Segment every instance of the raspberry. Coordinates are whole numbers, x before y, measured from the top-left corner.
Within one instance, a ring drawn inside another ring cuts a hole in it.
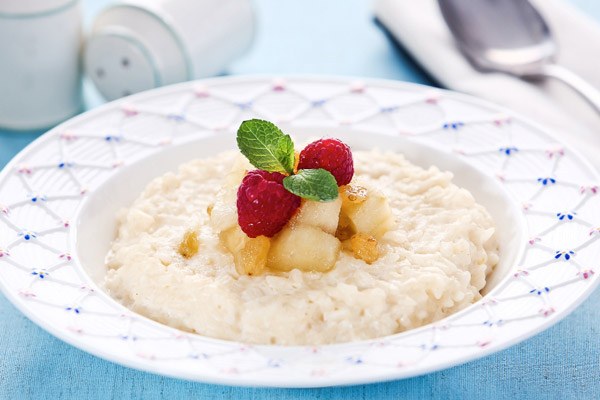
[[[269,237],[273,236],[282,229],[294,214],[300,205],[301,201],[300,197],[286,190],[282,183],[285,175],[275,172],[271,173],[261,170],[255,170],[247,173],[240,186],[237,193],[237,200],[238,222],[242,230],[247,235],[252,238],[263,235]]]
[[[351,182],[354,172],[353,160],[351,150],[346,144],[336,139],[321,139],[307,145],[300,154],[299,159],[298,169],[313,169],[322,168],[330,172],[336,179],[338,186],[346,185]]]

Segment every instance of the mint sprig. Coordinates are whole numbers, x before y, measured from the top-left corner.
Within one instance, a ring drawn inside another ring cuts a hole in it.
[[[294,174],[294,163],[295,159],[294,144],[290,136],[285,134],[275,125],[271,122],[257,119],[243,121],[237,133],[237,143],[241,152],[254,167],[270,172],[279,172],[289,175],[283,179],[284,188],[292,193],[309,200],[324,202],[335,200],[338,196],[338,187],[334,176],[328,171],[324,169],[303,169]]]
[[[338,196],[338,188],[337,183],[333,175],[328,171],[324,169],[304,169],[298,171],[296,175],[287,176],[283,181],[283,185],[288,191],[308,200],[323,202],[334,201]]]
[[[251,164],[257,168],[270,172],[278,172],[292,174],[294,165],[294,145],[290,136],[285,134],[276,126],[272,123],[264,120],[252,119],[243,122],[238,130],[237,137],[237,144],[242,154],[247,157]]]

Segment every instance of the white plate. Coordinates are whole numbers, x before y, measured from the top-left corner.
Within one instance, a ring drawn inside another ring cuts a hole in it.
[[[600,279],[594,271],[600,258],[600,200],[597,173],[575,153],[531,123],[491,104],[463,95],[410,84],[372,80],[360,82],[347,79],[246,77],[217,79],[182,84],[136,95],[81,115],[48,132],[15,157],[0,176],[0,283],[5,296],[33,321],[61,339],[88,352],[123,365],[172,376],[201,381],[237,385],[301,387],[355,384],[402,378],[430,372],[468,361],[507,347],[545,329],[567,315],[590,294]],[[252,346],[207,338],[175,330],[131,312],[103,293],[96,282],[102,278],[102,261],[114,231],[114,212],[134,199],[147,181],[181,162],[233,146],[233,133],[242,119],[258,116],[278,123],[295,136],[338,135],[358,148],[379,147],[403,151],[413,162],[426,166],[433,163],[456,173],[455,182],[470,189],[493,214],[499,228],[503,261],[491,280],[490,289],[482,301],[442,321],[415,330],[380,339],[319,347]]]

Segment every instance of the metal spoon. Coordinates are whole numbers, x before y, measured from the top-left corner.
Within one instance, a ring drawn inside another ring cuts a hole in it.
[[[600,91],[571,71],[555,63],[554,58],[558,49],[549,28],[544,19],[528,0],[438,0],[444,18],[464,54],[477,69],[484,71],[499,71],[527,79],[536,79],[551,77],[560,80],[574,89],[600,113]]]

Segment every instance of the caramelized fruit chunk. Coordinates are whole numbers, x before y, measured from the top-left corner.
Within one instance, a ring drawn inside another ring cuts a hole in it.
[[[192,257],[198,253],[199,249],[199,242],[196,231],[185,231],[183,238],[178,247],[179,254],[188,259]]]
[[[356,232],[353,223],[345,213],[340,213],[338,226],[336,230],[335,235],[339,240],[344,241],[350,239]]]
[[[351,237],[350,242],[350,246],[355,258],[361,259],[370,264],[377,260],[379,256],[378,242],[373,236],[362,233],[357,233]]]
[[[260,236],[253,238],[249,238],[238,225],[221,233],[220,238],[224,246],[233,254],[236,270],[239,274],[252,275],[256,275],[262,273],[266,267],[271,242],[268,237]]]
[[[350,184],[340,188],[340,194],[344,202],[349,203],[355,204],[359,204],[365,201],[368,195],[368,191],[365,187],[358,185],[354,184]]]

